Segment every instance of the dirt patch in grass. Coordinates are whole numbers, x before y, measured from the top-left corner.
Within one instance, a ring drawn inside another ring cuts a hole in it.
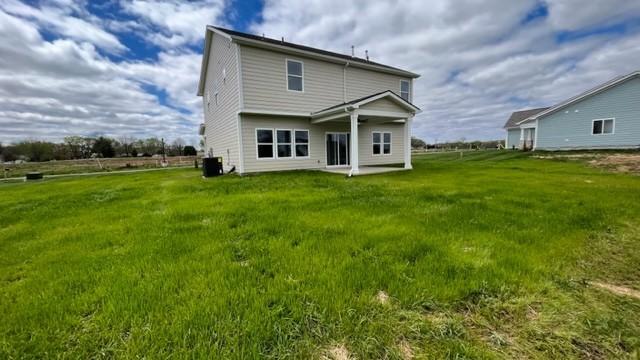
[[[349,351],[344,344],[337,344],[327,349],[322,359],[325,360],[351,360],[355,358],[351,356]]]
[[[599,282],[590,282],[590,284],[598,288],[606,290],[613,293],[617,295],[628,296],[640,300],[640,291],[632,289],[625,287],[615,285]]]
[[[389,296],[386,292],[381,290],[376,294],[375,299],[378,302],[383,305],[385,305],[389,303]]]
[[[398,345],[398,349],[401,356],[403,360],[409,360],[414,359],[414,352],[411,346],[406,340],[402,340]]]
[[[580,153],[572,154],[560,153],[558,154],[548,154],[536,156],[536,158],[545,159],[580,161],[584,161],[591,166],[604,169],[612,172],[636,174],[640,175],[640,153]]]

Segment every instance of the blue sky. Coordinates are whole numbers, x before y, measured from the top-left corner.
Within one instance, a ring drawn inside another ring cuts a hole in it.
[[[191,143],[198,143],[197,126],[202,120],[202,103],[196,92],[205,26],[213,24],[291,41],[345,53],[354,45],[360,57],[367,49],[373,60],[408,69],[423,75],[415,84],[414,102],[424,110],[414,121],[413,133],[428,141],[466,139],[498,139],[504,136],[501,126],[512,111],[530,107],[548,106],[616,76],[636,70],[640,53],[640,2],[618,0],[585,2],[580,0],[461,0],[457,1],[431,0],[427,8],[422,0],[389,1],[299,0],[202,0],[186,2],[172,0],[96,1],[68,0],[32,1],[0,0],[0,139],[4,143],[27,138],[60,141],[64,136],[98,134],[113,136],[181,138]]]

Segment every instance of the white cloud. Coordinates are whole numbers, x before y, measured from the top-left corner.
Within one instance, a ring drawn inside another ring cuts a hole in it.
[[[360,1],[320,0],[302,2],[291,0],[266,0],[262,23],[253,24],[252,31],[276,38],[283,36],[291,41],[347,53],[354,44],[360,57],[367,48],[373,60],[414,71],[423,75],[415,84],[414,102],[423,109],[414,122],[414,134],[429,140],[451,140],[459,138],[499,139],[504,137],[502,126],[511,112],[522,107],[548,105],[554,103],[616,75],[632,71],[638,55],[637,44],[640,37],[633,32],[621,38],[612,38],[606,34],[589,36],[572,42],[558,43],[556,39],[558,31],[580,29],[593,25],[611,24],[634,15],[640,3],[617,1],[619,9],[603,9],[608,2],[564,5],[565,1],[549,1],[549,17],[524,21],[528,14],[540,5],[536,0],[520,1],[458,1],[434,0],[427,3],[418,0],[398,1]],[[563,24],[561,19],[573,15],[573,22]]]
[[[0,141],[13,141],[27,137],[54,140],[60,140],[63,136],[101,134],[116,136],[126,134],[138,137],[163,136],[169,139],[181,137],[197,144],[197,125],[201,120],[201,112],[194,103],[198,72],[193,70],[199,63],[199,55],[191,53],[183,54],[160,53],[158,63],[125,61],[116,63],[101,55],[91,43],[64,39],[49,41],[42,38],[35,25],[27,19],[22,19],[8,14],[0,10],[0,36],[8,41],[0,42],[0,120],[1,127]],[[161,103],[156,95],[150,92],[144,85],[150,85],[165,92],[167,104]],[[186,108],[192,112],[181,112],[178,108]]]
[[[70,1],[63,4],[56,4],[61,6],[50,6],[55,4],[45,5],[40,8],[30,6],[15,0],[2,0],[0,3],[0,9],[2,9],[7,13],[29,19],[36,23],[39,28],[49,31],[53,31],[71,39],[89,42],[107,51],[117,53],[123,52],[126,48],[118,39],[117,37],[103,30],[100,26],[100,24],[93,23],[99,20],[91,15],[86,18],[92,21],[73,16],[73,11],[79,11],[79,5]]]
[[[629,19],[637,18],[640,14],[640,2],[635,0],[620,0],[592,1],[586,2],[582,0],[545,0],[549,8],[549,22],[555,29],[573,31],[582,29],[591,26],[604,26]]]
[[[219,23],[222,17],[225,4],[224,0],[207,0],[186,2],[177,0],[150,1],[146,0],[135,0],[133,1],[124,1],[120,4],[126,11],[139,17],[152,26],[146,33],[146,37],[156,44],[166,48],[171,48],[187,44],[194,44],[204,38],[206,24]]]

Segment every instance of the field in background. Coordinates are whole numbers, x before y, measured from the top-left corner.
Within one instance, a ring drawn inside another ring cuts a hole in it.
[[[71,160],[66,160],[42,162],[27,162],[19,164],[4,164],[3,168],[9,170],[5,172],[8,177],[23,177],[27,172],[37,171],[47,175],[73,174],[78,173],[104,172],[126,170],[158,168],[162,168],[162,157],[131,157],[129,158],[103,158]],[[172,157],[166,157],[167,167],[194,166],[194,160],[198,157],[194,156],[176,156]]]
[[[465,358],[637,358],[640,345],[640,300],[607,289],[640,290],[640,177],[611,173],[578,162],[540,159],[515,151],[416,155],[413,171],[352,178],[319,172],[303,171],[203,179],[195,169],[0,184],[0,358],[193,357],[216,358],[356,358],[360,359]]]

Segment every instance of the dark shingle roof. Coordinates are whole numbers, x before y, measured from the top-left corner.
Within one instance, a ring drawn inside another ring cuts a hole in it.
[[[547,107],[541,108],[530,109],[519,111],[513,112],[510,117],[505,124],[503,128],[509,128],[517,126],[517,123],[550,108]]]
[[[412,74],[414,78],[420,76],[408,71],[368,60],[362,58],[354,57],[347,55],[311,47],[288,42],[251,34],[244,33],[219,27],[215,26],[210,26],[213,28],[233,36],[235,36],[247,39],[264,42],[269,44],[283,46],[299,50],[306,51],[328,56],[339,58],[345,60],[376,66],[402,72],[409,73],[406,75]]]

